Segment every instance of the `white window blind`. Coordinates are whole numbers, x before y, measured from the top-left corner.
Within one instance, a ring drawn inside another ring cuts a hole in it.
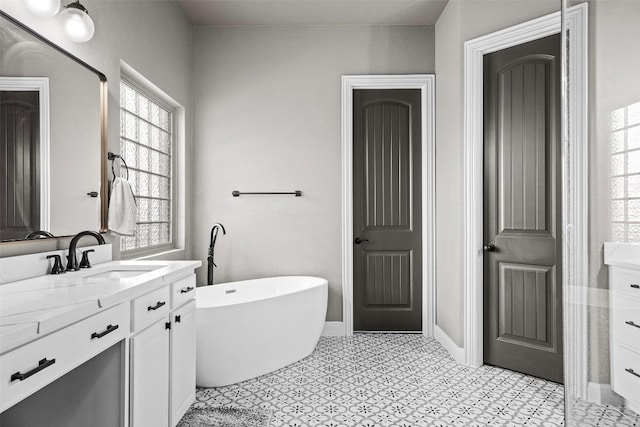
[[[613,111],[611,118],[612,141],[611,170],[611,236],[613,241],[628,242],[640,242],[640,102]]]
[[[137,223],[134,237],[121,237],[121,250],[125,252],[159,249],[173,246],[172,154],[174,142],[173,127],[173,113],[133,84],[123,78],[120,85],[120,152],[129,167],[129,180],[137,202]],[[122,176],[126,176],[126,171],[122,167],[120,171]]]

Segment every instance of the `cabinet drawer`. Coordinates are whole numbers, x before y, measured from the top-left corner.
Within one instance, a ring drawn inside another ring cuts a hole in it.
[[[128,334],[129,324],[128,304],[120,304],[58,331],[54,332],[26,345],[0,356],[0,412],[1,412],[52,382],[122,339]]]
[[[615,392],[637,404],[640,404],[640,353],[635,352],[619,345],[614,345],[613,349],[612,372],[612,387]]]
[[[171,289],[172,309],[175,309],[181,306],[185,303],[195,298],[196,278],[195,273],[189,276],[175,282],[171,285]]]
[[[170,294],[169,287],[164,287],[137,298],[131,302],[132,320],[132,332],[137,331],[142,329],[154,321],[161,318],[169,313]]]
[[[614,344],[622,344],[640,352],[640,299],[630,298],[619,293],[614,293],[612,297],[612,304],[611,311],[612,315],[611,322],[611,327]]]
[[[610,276],[611,282],[611,290],[616,293],[620,293],[634,297],[640,298],[640,271],[615,267],[611,267],[611,272]]]

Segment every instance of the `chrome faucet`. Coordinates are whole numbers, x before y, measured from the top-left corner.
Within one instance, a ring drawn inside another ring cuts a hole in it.
[[[105,241],[103,237],[99,233],[92,231],[82,231],[75,235],[72,239],[69,248],[69,253],[67,257],[67,271],[77,271],[81,268],[78,265],[76,254],[76,249],[78,241],[84,236],[90,236],[94,237],[97,241],[99,245],[104,245]]]
[[[215,223],[212,228],[211,231],[210,243],[208,251],[208,276],[207,285],[213,285],[213,277],[214,267],[218,267],[214,262],[214,250],[218,232],[221,228],[223,235],[226,235],[226,231],[223,225],[219,223]]]

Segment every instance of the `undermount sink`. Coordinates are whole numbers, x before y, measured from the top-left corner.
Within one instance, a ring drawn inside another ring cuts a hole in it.
[[[112,278],[116,279],[129,278],[144,274],[162,267],[163,266],[154,265],[152,266],[132,266],[128,267],[120,266],[114,266],[110,269],[93,274],[85,276],[85,278],[91,278],[95,279],[102,278]]]

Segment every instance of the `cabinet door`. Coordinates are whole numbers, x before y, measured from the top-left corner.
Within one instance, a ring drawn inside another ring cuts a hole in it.
[[[168,418],[169,378],[168,374],[169,364],[169,330],[167,326],[167,318],[162,318],[130,339],[130,413],[131,427],[168,427]]]
[[[170,398],[171,419],[172,427],[176,425],[188,409],[195,399],[195,368],[196,342],[195,301],[192,301],[171,313],[172,326],[171,335],[171,342],[170,373],[171,377]]]

